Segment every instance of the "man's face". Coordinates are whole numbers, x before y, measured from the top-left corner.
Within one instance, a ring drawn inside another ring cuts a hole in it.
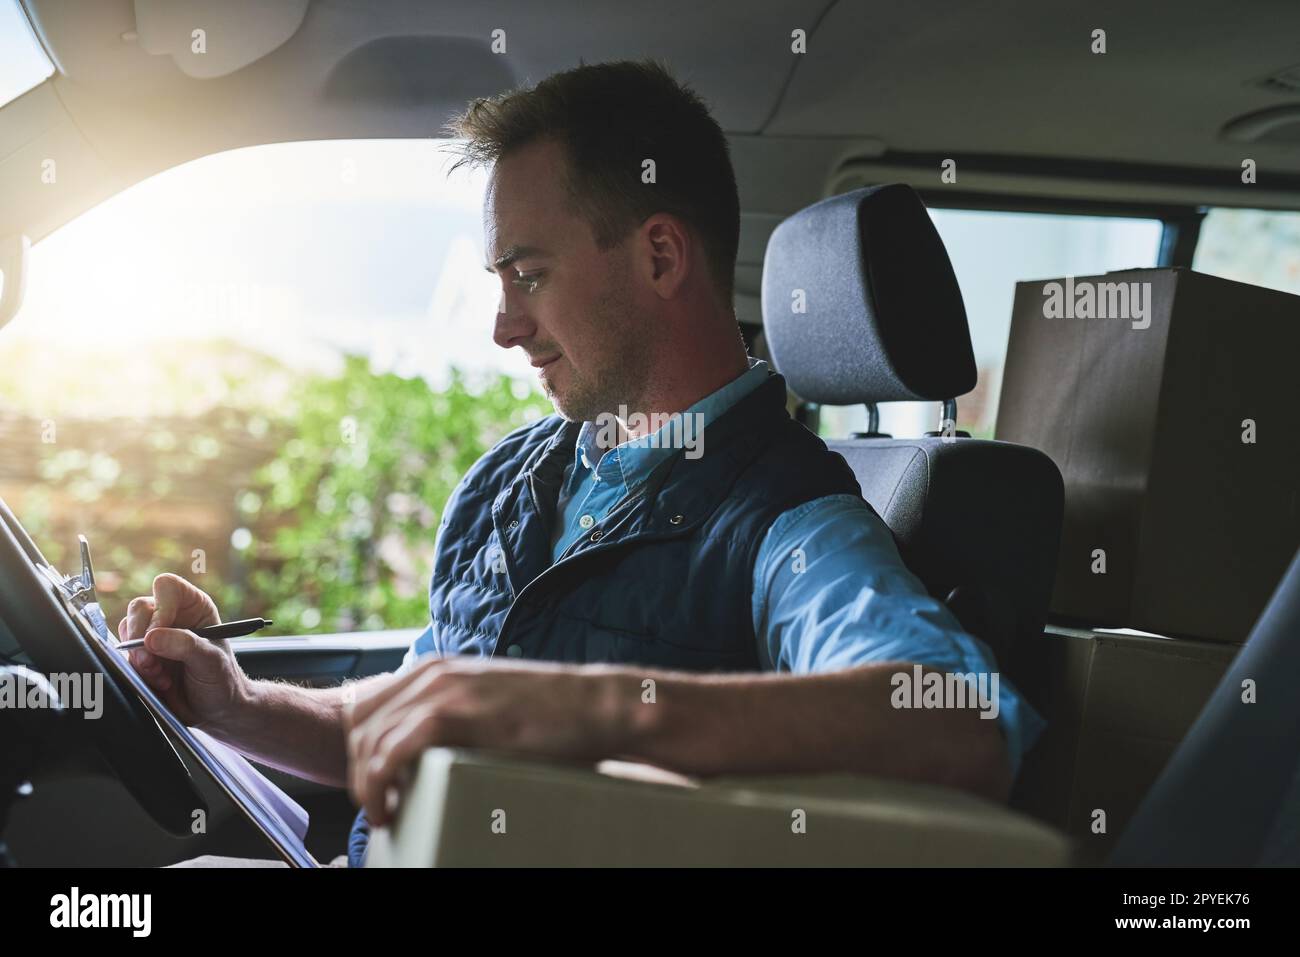
[[[500,159],[489,178],[484,211],[485,243],[489,269],[501,277],[502,291],[493,340],[503,348],[521,347],[535,366],[548,361],[539,372],[543,387],[560,414],[573,421],[594,420],[600,412],[616,412],[619,404],[632,406],[645,391],[646,365],[643,344],[651,331],[649,318],[652,301],[638,285],[630,251],[630,238],[607,250],[598,248],[591,225],[574,210],[566,185],[567,161],[563,148],[555,141],[538,141]]]

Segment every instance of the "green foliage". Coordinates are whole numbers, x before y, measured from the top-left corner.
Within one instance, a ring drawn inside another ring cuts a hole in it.
[[[518,396],[519,383],[503,376],[475,391],[454,370],[448,388],[433,393],[423,380],[371,372],[364,357],[348,357],[340,377],[309,377],[295,396],[285,419],[293,425],[275,458],[258,471],[251,489],[239,497],[238,508],[258,534],[248,546],[251,557],[250,590],[284,629],[295,633],[418,626],[427,621],[427,584],[441,509],[461,477],[490,446],[509,431],[549,411],[547,400],[533,392]]]
[[[435,391],[424,379],[373,372],[364,356],[345,356],[340,373],[300,372],[238,347],[205,352],[222,380],[216,402],[199,411],[184,405],[193,395],[180,396],[172,407],[158,390],[150,396],[155,408],[182,408],[181,415],[93,418],[62,408],[49,420],[47,408],[9,399],[6,440],[14,456],[8,469],[0,467],[0,487],[49,560],[66,573],[76,571],[75,535],[84,531],[91,539],[107,615],[114,626],[131,596],[148,593],[155,575],[167,571],[183,575],[213,595],[227,618],[266,615],[277,622],[268,633],[289,634],[422,626],[427,620],[427,586],[441,510],[460,478],[483,453],[508,432],[551,411],[550,403],[528,384],[503,376],[472,379],[453,369],[446,387]],[[159,379],[170,376],[170,364],[185,364],[185,356],[154,356],[148,366]],[[40,429],[53,420],[58,441],[41,442]],[[82,395],[85,406],[112,396]],[[206,390],[215,376],[199,377]]]

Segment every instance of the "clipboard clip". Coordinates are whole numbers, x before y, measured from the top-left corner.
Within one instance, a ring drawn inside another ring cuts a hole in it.
[[[86,536],[79,533],[78,538],[81,566],[79,574],[66,576],[60,586],[68,599],[75,607],[82,609],[91,604],[98,605],[99,601],[96,590],[93,566],[89,544]]]

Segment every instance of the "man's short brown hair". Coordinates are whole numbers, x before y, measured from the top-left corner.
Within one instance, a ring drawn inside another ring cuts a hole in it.
[[[475,100],[445,128],[449,135],[465,141],[461,162],[489,165],[510,152],[538,140],[553,138],[565,148],[569,164],[567,187],[577,210],[592,226],[599,246],[608,249],[654,213],[669,213],[682,219],[697,233],[719,291],[730,302],[739,235],[739,200],[726,137],[700,97],[655,61],[621,61],[579,67],[550,76],[533,87]],[[643,182],[644,160],[654,160],[655,183]]]

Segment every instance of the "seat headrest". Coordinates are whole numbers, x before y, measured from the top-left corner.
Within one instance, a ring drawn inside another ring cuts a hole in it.
[[[894,184],[862,189],[827,199],[790,216],[773,231],[766,250],[762,284],[762,311],[767,341],[775,366],[798,396],[820,404],[843,405],[900,400],[948,400],[969,392],[976,385],[977,373],[962,296],[946,250],[920,198],[908,185]]]

